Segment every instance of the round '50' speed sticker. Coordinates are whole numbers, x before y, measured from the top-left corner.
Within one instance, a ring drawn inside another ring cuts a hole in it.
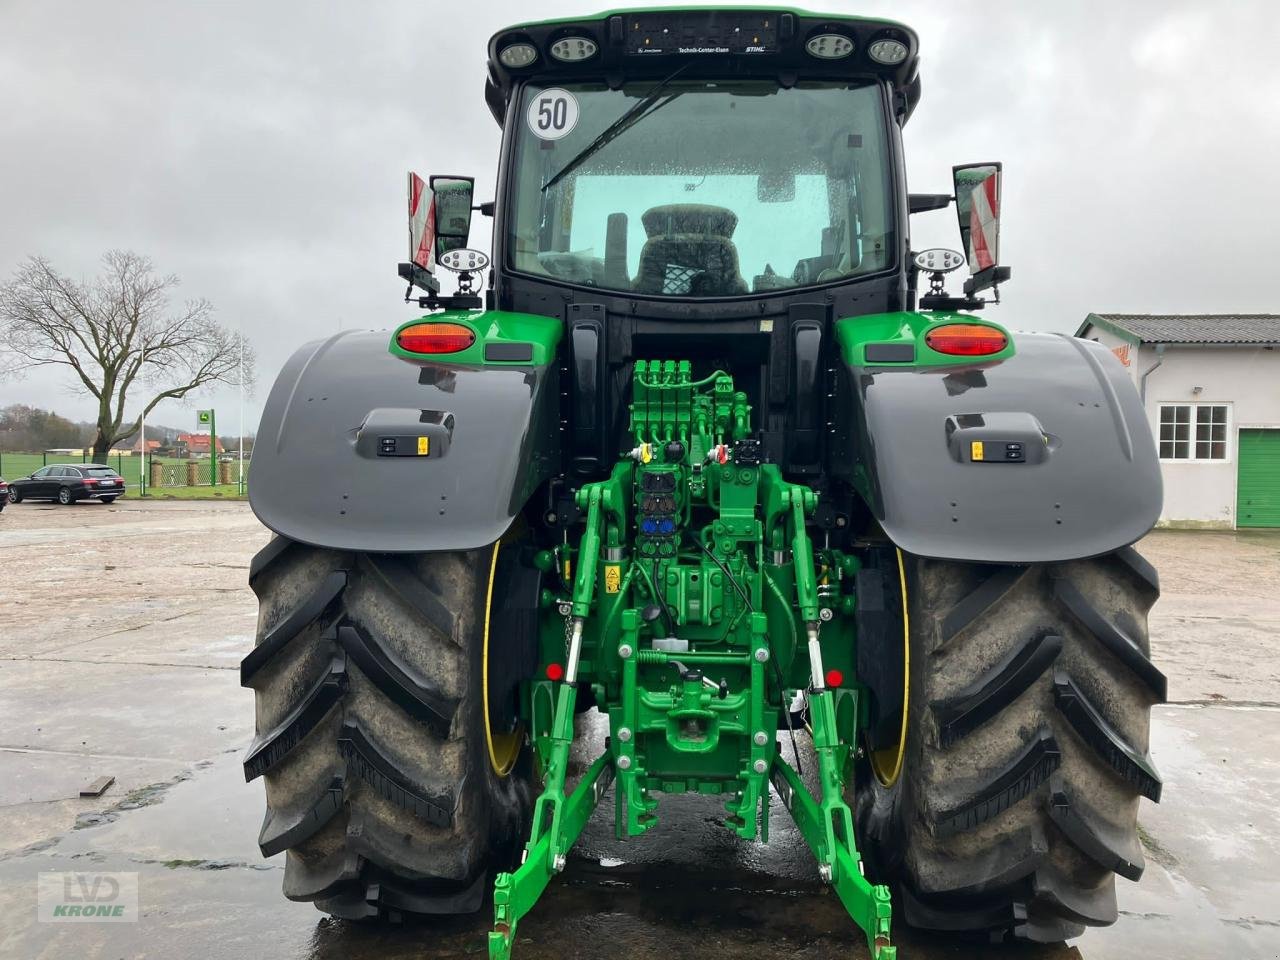
[[[575,97],[568,91],[561,88],[550,88],[535,93],[529,105],[526,118],[529,129],[540,139],[553,140],[560,139],[569,133],[576,125],[579,113],[579,106]]]

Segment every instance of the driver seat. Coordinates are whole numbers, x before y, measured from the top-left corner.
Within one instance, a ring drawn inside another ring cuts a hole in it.
[[[746,294],[749,288],[740,273],[737,249],[730,239],[739,219],[731,210],[719,206],[699,204],[669,204],[650,208],[641,217],[647,237],[641,252],[634,290],[640,293],[679,296],[721,296]]]

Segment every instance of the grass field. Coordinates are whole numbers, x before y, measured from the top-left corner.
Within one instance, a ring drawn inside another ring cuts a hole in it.
[[[149,488],[144,499],[246,499],[240,494],[236,484],[229,485],[182,487],[171,487]]]
[[[10,480],[27,476],[45,465],[63,463],[77,464],[93,461],[91,456],[61,456],[54,454],[0,452],[0,477]],[[236,484],[211,486],[206,483],[196,486],[160,486],[153,489],[148,484],[147,495],[151,496],[190,499],[235,497]],[[113,468],[125,479],[127,492],[136,496],[140,489],[141,456],[110,456],[104,459],[107,465]],[[170,479],[185,479],[186,474],[182,467],[190,461],[174,458],[150,456],[147,462],[179,468],[168,472]],[[206,461],[195,461],[207,480],[209,466]]]
[[[11,479],[27,476],[47,464],[88,462],[93,458],[79,456],[63,457],[53,454],[0,452],[0,476]],[[108,458],[107,465],[117,470],[126,481],[126,486],[137,487],[139,483],[141,457],[113,457]]]

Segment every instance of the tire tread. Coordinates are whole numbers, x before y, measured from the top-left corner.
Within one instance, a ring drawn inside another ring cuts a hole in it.
[[[940,649],[946,649],[962,634],[1015,588],[1030,568],[1025,566],[998,566],[954,605],[943,619],[941,627]]]
[[[938,728],[940,746],[948,747],[1003,711],[1025,692],[1054,661],[1062,650],[1062,637],[1046,633],[1031,638],[980,678],[953,696],[943,700],[935,700],[930,706]]]
[[[931,825],[934,836],[945,837],[980,826],[1031,795],[1061,764],[1061,751],[1051,732],[1046,729],[1040,732],[1021,754],[992,776],[967,799],[957,806],[936,814]]]
[[[1105,556],[1059,564],[984,568],[974,564],[911,558],[912,695],[906,772],[894,787],[883,787],[864,769],[865,788],[855,795],[858,831],[871,880],[894,885],[908,923],[941,931],[970,932],[990,938],[1054,942],[1116,921],[1115,875],[1137,880],[1144,867],[1136,820],[1139,796],[1160,799],[1161,781],[1147,750],[1150,707],[1167,696],[1167,680],[1150,658],[1145,620],[1159,593],[1157,572],[1132,547]]]
[[[440,738],[447,738],[458,703],[458,699],[445,696],[439,689],[425,681],[413,676],[390,655],[371,633],[352,623],[344,622],[337,626],[336,634],[339,645],[345,650],[348,656],[373,683],[391,700],[412,716],[423,722]]]
[[[1054,594],[1067,610],[1124,666],[1143,684],[1148,688],[1157,703],[1165,703],[1167,698],[1167,679],[1127,633],[1087,599],[1077,586],[1064,576],[1056,576],[1054,580]]]
[[[1149,755],[1139,751],[1127,742],[1106,720],[1075,683],[1066,670],[1057,669],[1054,678],[1054,697],[1056,707],[1068,720],[1082,740],[1092,748],[1101,759],[1123,779],[1137,788],[1142,795],[1155,802],[1160,800],[1162,782]]]
[[[344,696],[348,683],[345,659],[339,656],[332,658],[328,669],[277,726],[255,738],[243,762],[246,783],[251,781],[273,769],[292,753],[321,721],[328,715]]]
[[[478,688],[479,634],[490,551],[401,556],[356,554],[319,548],[277,537],[259,551],[250,574],[261,605],[257,646],[242,663],[242,677],[256,694],[259,733],[245,759],[246,777],[265,779],[268,808],[257,839],[264,857],[285,853],[284,892],[289,899],[313,902],[321,910],[352,919],[472,912],[481,903],[491,869],[513,867],[517,844],[524,834],[530,798],[524,769],[502,781],[489,768]]]
[[[347,585],[347,575],[345,571],[337,570],[328,574],[311,593],[275,624],[249,654],[242,659],[240,666],[241,686],[251,687],[256,676],[303,631],[326,614],[336,604]]]
[[[316,799],[308,805],[301,815],[290,821],[269,808],[259,835],[259,846],[263,856],[268,858],[304,842],[327,824],[342,808],[345,801],[346,789],[345,773],[334,776]]]
[[[413,813],[434,826],[447,827],[452,825],[456,804],[455,795],[431,795],[427,788],[415,783],[398,770],[387,754],[376,745],[359,725],[348,722],[343,725],[338,740],[339,750],[351,773],[369,785],[387,801]]]
[[[404,560],[396,556],[383,554],[363,554],[360,558],[360,564],[363,571],[373,576],[387,591],[396,596],[442,636],[458,643],[457,618],[444,600],[415,574]]]
[[[1101,819],[1072,799],[1060,777],[1052,780],[1048,806],[1049,816],[1063,834],[1080,852],[1103,868],[1136,882],[1141,878],[1145,865],[1140,853],[1135,857],[1127,855],[1112,841],[1106,837],[1104,828],[1096,825]]]

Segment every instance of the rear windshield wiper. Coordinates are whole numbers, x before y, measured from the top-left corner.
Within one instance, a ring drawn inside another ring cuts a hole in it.
[[[663,90],[690,65],[691,61],[682,65],[652,88],[642,99],[620,116],[554,174],[541,188],[542,193],[548,190],[606,145],[646,117],[660,109],[681,95],[678,91],[659,102]]]

